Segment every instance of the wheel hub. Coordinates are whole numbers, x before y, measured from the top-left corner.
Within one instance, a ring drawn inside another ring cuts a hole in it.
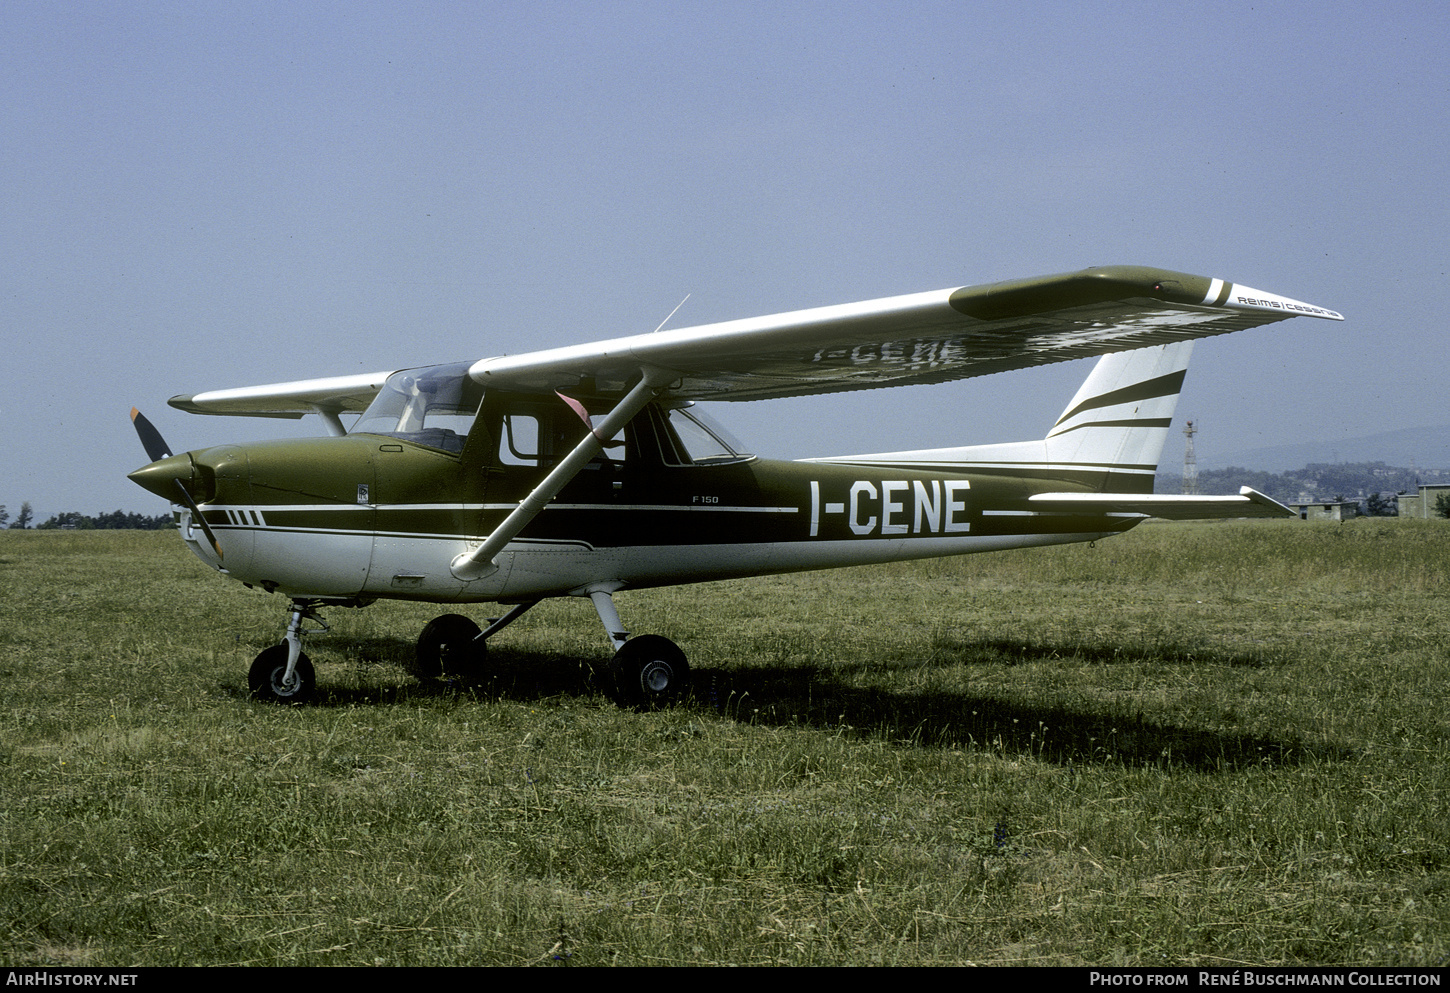
[[[673,672],[669,665],[661,661],[654,661],[647,664],[644,668],[641,675],[641,683],[644,689],[651,693],[661,693],[667,690],[673,677]]]

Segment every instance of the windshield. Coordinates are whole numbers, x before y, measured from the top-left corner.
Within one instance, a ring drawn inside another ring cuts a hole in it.
[[[743,452],[739,443],[722,427],[692,403],[668,409],[666,415],[677,450],[674,458],[666,457],[668,462],[699,465],[738,461],[752,457]]]
[[[401,371],[392,375],[350,432],[386,435],[455,453],[461,452],[482,400],[483,388],[468,376],[469,363],[456,363]]]

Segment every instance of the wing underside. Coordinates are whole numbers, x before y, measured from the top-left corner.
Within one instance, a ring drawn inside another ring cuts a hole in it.
[[[472,377],[489,387],[530,392],[569,390],[616,395],[646,367],[675,373],[669,394],[681,399],[752,400],[949,381],[1232,332],[1297,316],[1343,319],[1333,311],[1215,279],[1158,269],[1119,266],[984,286],[937,291],[624,338],[600,343],[483,360],[471,366]]]
[[[575,396],[620,397],[648,371],[651,380],[668,382],[663,391],[677,400],[756,400],[949,381],[1232,332],[1301,315],[1342,321],[1337,312],[1220,280],[1146,267],[1115,266],[1031,279],[928,292],[721,323],[481,360],[469,367],[469,375],[489,389],[540,394],[561,391]],[[314,412],[329,416],[364,409],[382,387],[388,372],[217,391],[173,398],[170,405],[190,412],[295,417]]]

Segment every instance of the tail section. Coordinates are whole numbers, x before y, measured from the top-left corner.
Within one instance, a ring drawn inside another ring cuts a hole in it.
[[[1083,487],[1101,492],[1151,493],[1157,464],[1166,440],[1192,348],[1192,340],[1103,355],[1045,438],[1036,441],[874,454],[812,461],[984,473]]]
[[[1294,511],[1245,486],[1238,495],[1213,496],[1153,494],[1153,481],[1185,375],[1192,346],[1191,340],[1103,355],[1045,438],[1038,441],[877,454],[809,461],[979,474],[1012,483],[1009,513],[1029,516],[1198,519],[1296,516]]]
[[[1103,477],[1098,489],[1149,493],[1167,437],[1193,346],[1192,340],[1108,355],[1101,358],[1044,440],[1049,464],[1075,467],[1079,471],[1100,471]]]

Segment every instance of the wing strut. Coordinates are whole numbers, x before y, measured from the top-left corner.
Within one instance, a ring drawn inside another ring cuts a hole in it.
[[[573,478],[586,464],[603,450],[603,442],[611,438],[651,401],[659,388],[675,378],[676,374],[657,369],[643,368],[641,381],[614,407],[599,425],[585,435],[576,447],[563,459],[477,548],[459,555],[451,563],[452,574],[460,580],[473,581],[490,575],[499,568],[494,559]]]

